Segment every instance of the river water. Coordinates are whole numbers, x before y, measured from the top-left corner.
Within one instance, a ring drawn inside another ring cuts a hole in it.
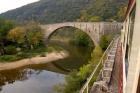
[[[87,62],[90,58],[91,49],[89,49],[85,47],[78,47],[71,44],[58,42],[50,42],[50,45],[48,46],[56,46],[56,45],[63,48],[65,50],[69,52],[70,56],[67,58],[63,59],[53,62],[45,64],[35,65],[31,65],[11,70],[0,71],[0,93],[58,93],[54,90],[54,86],[57,84],[61,83],[65,83],[65,76],[73,69],[77,69],[84,64],[87,64]]]

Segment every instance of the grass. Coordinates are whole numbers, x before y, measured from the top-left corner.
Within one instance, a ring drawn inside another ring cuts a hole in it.
[[[54,46],[50,46],[46,47],[40,46],[42,47],[39,47],[35,49],[31,50],[27,50],[25,49],[20,52],[17,53],[12,55],[8,55],[8,54],[0,56],[0,61],[1,63],[10,62],[21,60],[21,59],[34,57],[38,55],[42,56],[40,57],[45,57],[45,54],[48,53],[55,51],[59,51],[64,50],[60,47]]]
[[[58,52],[63,50],[63,48],[58,46],[53,45],[53,48],[52,46],[48,46],[47,48],[47,52],[49,52],[58,51]]]
[[[15,56],[17,55],[2,55],[4,56],[0,56],[0,62],[6,62],[19,60],[22,58]]]

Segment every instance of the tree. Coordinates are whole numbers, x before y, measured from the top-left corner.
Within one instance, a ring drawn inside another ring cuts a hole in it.
[[[9,31],[8,35],[7,36],[8,39],[19,44],[22,44],[26,41],[24,40],[25,34],[25,30],[21,27],[17,27]]]
[[[39,25],[33,22],[31,23],[30,23],[24,26],[18,27],[13,28],[15,29],[10,30],[7,36],[7,38],[13,42],[18,44],[20,45],[24,45],[26,48],[31,49],[32,49],[43,43],[43,33],[42,29],[38,26]]]
[[[101,20],[103,19],[99,16],[94,16],[90,18],[90,21],[95,22],[103,21]]]
[[[100,40],[100,45],[103,50],[107,50],[106,49],[110,43],[112,39],[112,36],[110,35],[103,35]]]
[[[100,61],[100,59],[102,56],[103,52],[101,47],[100,46],[96,46],[93,51],[91,55],[91,60],[90,64],[91,62],[94,66],[94,63],[96,66],[96,63]]]
[[[126,6],[122,6],[124,7],[120,7],[118,12],[117,15],[119,21],[123,21],[124,19],[127,8]]]
[[[75,71],[75,70],[70,73],[66,78],[66,83],[64,87],[63,92],[60,93],[79,93],[79,91],[83,85],[83,84],[87,79],[87,78],[90,74],[92,71],[92,66],[90,64],[86,64],[88,65],[85,65],[81,67],[80,67],[79,71]]]
[[[42,29],[38,26],[39,25],[33,22],[29,23],[29,24],[25,26],[25,31],[26,29],[25,34],[25,40],[29,49],[33,49],[34,48],[43,42],[43,33]]]
[[[86,10],[82,10],[81,13],[80,21],[89,21],[90,17],[91,17],[87,12]]]
[[[15,26],[13,22],[8,20],[2,19],[0,17],[0,55],[3,55],[5,53],[5,49],[4,49],[7,39],[6,37],[8,32],[9,32],[9,29],[10,31],[13,27],[14,29],[14,25]]]
[[[91,42],[92,42],[87,34],[79,30],[76,30],[75,33],[75,44],[81,46],[91,46],[92,45]]]

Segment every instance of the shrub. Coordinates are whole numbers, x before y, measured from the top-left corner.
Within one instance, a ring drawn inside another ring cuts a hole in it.
[[[94,66],[95,65],[99,62],[101,57],[102,57],[103,52],[101,47],[100,46],[96,46],[92,53],[91,54],[91,62]]]
[[[17,54],[17,58],[18,57],[22,59],[25,58],[29,58],[31,56],[27,53],[20,52]]]
[[[106,49],[110,43],[112,39],[112,35],[103,35],[100,40],[100,45],[103,50],[107,50]]]
[[[92,72],[92,68],[91,64],[86,64],[88,65],[85,65],[81,67],[80,68],[79,72],[77,74],[82,80],[86,80],[86,79],[90,74]]]
[[[15,56],[13,55],[2,55],[4,56],[0,56],[0,61],[5,62],[10,61],[14,61],[19,59]]]
[[[5,48],[7,56],[8,55],[12,55],[17,53],[16,48],[15,46],[10,46],[12,45],[8,46]]]
[[[80,68],[79,71],[72,71],[66,78],[66,86],[65,84],[63,93],[78,93],[78,92],[82,86],[84,82],[85,83],[87,79],[87,78],[90,74],[92,71],[92,67],[89,63],[88,65],[85,65]]]

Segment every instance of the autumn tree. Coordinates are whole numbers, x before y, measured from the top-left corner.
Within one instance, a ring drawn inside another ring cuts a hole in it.
[[[25,42],[24,38],[25,36],[25,29],[24,31],[23,27],[17,27],[9,31],[7,38],[10,40],[19,44],[21,44]]]
[[[38,46],[43,43],[43,32],[41,28],[40,29],[39,25],[33,22],[29,23],[29,24],[25,26],[25,40],[29,49],[32,49]]]
[[[11,41],[16,43],[19,44],[24,45],[26,48],[31,49],[32,49],[40,45],[41,43],[42,45],[43,39],[43,33],[42,29],[37,25],[39,24],[34,23],[30,23],[26,25],[21,27],[17,27],[11,30],[10,31],[8,34],[8,36],[7,36],[10,41],[11,39]]]

